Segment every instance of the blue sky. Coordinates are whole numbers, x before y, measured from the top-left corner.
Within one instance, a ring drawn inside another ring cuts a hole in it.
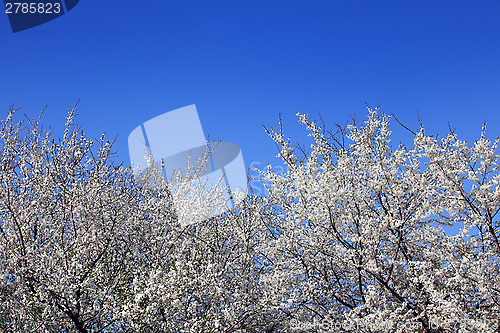
[[[374,107],[380,104],[382,112],[394,114],[409,127],[418,128],[417,109],[429,132],[446,134],[449,122],[463,138],[470,140],[478,137],[484,120],[489,124],[488,135],[493,138],[500,134],[500,0],[406,1],[259,1],[176,1],[142,0],[102,1],[82,0],[73,10],[59,18],[38,27],[13,34],[5,14],[0,15],[0,108],[4,115],[11,105],[22,106],[21,112],[34,117],[48,104],[43,123],[59,130],[68,108],[80,98],[78,119],[89,137],[96,138],[104,131],[111,139],[117,136],[116,147],[119,160],[129,164],[127,141],[129,133],[141,123],[167,111],[195,103],[206,135],[212,138],[240,144],[245,163],[275,161],[276,148],[261,126],[276,126],[279,112],[283,115],[285,133],[295,141],[304,141],[305,137],[295,118],[296,110],[316,116],[319,110],[329,129],[337,122],[345,125],[355,111],[361,120],[366,110],[365,102]],[[405,134],[394,125],[396,133]]]

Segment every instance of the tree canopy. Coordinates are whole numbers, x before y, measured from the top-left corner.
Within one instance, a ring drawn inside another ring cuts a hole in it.
[[[282,131],[268,130],[288,170],[278,175],[270,168],[259,171],[269,195],[249,194],[237,207],[220,215],[186,224],[185,212],[203,211],[203,201],[185,201],[184,206],[173,200],[180,192],[172,192],[153,160],[145,172],[136,178],[130,169],[116,164],[112,157],[112,142],[104,138],[90,141],[74,122],[76,109],[70,110],[63,136],[58,140],[36,120],[15,123],[13,108],[0,124],[0,332],[393,332],[499,332],[500,289],[499,253],[500,170],[498,144],[487,139],[485,125],[478,140],[469,145],[452,131],[442,138],[428,135],[422,125],[418,132],[407,131],[413,145],[391,146],[390,117],[370,108],[362,125],[354,122],[332,134],[303,114],[296,114],[314,142],[307,153],[293,145]],[[442,226],[456,226],[458,234],[447,234]]]

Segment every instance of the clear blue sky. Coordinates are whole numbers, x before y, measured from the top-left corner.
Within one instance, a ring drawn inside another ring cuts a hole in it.
[[[104,132],[110,137],[118,136],[115,147],[124,163],[129,164],[127,141],[129,133],[141,123],[167,111],[196,103],[205,134],[213,138],[240,144],[246,163],[272,161],[277,149],[262,129],[262,125],[276,125],[279,113],[283,114],[286,133],[296,141],[305,140],[295,118],[295,110],[316,115],[319,110],[330,129],[337,122],[344,124],[356,110],[359,119],[365,113],[365,102],[374,107],[380,104],[383,112],[395,114],[410,127],[418,128],[417,111],[431,133],[447,134],[448,122],[466,139],[478,138],[483,121],[489,122],[489,135],[493,138],[500,134],[500,0],[347,1],[293,0],[210,1],[124,0],[120,1],[82,0],[73,10],[59,18],[36,28],[13,34],[5,14],[0,14],[0,107],[4,115],[11,105],[23,105],[22,112],[34,117],[47,104],[44,123],[60,129],[67,108],[80,99],[78,120],[92,139]]]

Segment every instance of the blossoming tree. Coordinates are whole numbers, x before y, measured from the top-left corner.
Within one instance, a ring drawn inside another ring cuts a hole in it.
[[[498,213],[500,209],[499,156],[496,152],[498,141],[492,143],[485,138],[485,133],[470,147],[453,132],[440,140],[427,135],[423,127],[415,134],[411,149],[401,145],[393,149],[390,144],[389,117],[377,115],[377,110],[369,109],[367,121],[361,126],[351,125],[339,135],[329,135],[304,115],[298,115],[314,140],[309,156],[301,158],[279,131],[268,131],[280,148],[280,155],[289,168],[287,173],[279,176],[271,171],[265,172],[270,194],[265,205],[278,213],[264,224],[268,227],[269,241],[262,244],[273,266],[273,272],[263,277],[272,305],[291,315],[290,330],[315,330],[352,332],[492,332],[498,329],[500,285],[498,258],[500,253]],[[445,234],[443,225],[461,227],[457,235]]]
[[[62,139],[57,140],[35,120],[15,124],[13,109],[0,124],[0,332],[361,332],[499,332],[500,286],[498,257],[500,253],[498,213],[500,206],[498,141],[489,142],[484,127],[481,137],[470,146],[452,132],[441,139],[427,135],[423,127],[416,133],[409,131],[413,139],[411,147],[391,145],[390,117],[369,108],[366,121],[360,125],[354,123],[332,136],[305,115],[298,114],[313,140],[309,154],[293,147],[281,131],[268,130],[280,150],[279,155],[288,167],[285,173],[261,170],[268,195],[250,195],[234,209],[216,216],[200,218],[192,213],[206,211],[203,200],[181,200],[183,186],[168,186],[154,161],[137,177],[112,161],[112,143],[104,138],[94,141],[86,139],[78,126],[73,125],[75,110],[70,111]],[[456,226],[457,234],[445,233],[443,226]]]

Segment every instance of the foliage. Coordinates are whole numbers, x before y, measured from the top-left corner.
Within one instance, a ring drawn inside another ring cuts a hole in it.
[[[173,200],[187,191],[179,177],[177,187],[168,186],[155,162],[149,158],[149,167],[136,178],[128,168],[113,164],[111,142],[103,137],[94,143],[74,123],[75,109],[69,111],[64,136],[58,141],[36,121],[14,123],[12,109],[0,126],[0,332],[415,332],[498,332],[500,284],[498,258],[500,253],[498,213],[500,206],[498,142],[487,141],[484,128],[480,138],[471,147],[452,132],[442,139],[426,135],[424,128],[413,134],[413,147],[391,147],[390,117],[369,109],[364,125],[354,123],[334,134],[328,133],[305,115],[298,114],[313,140],[309,153],[301,154],[280,131],[268,130],[289,170],[277,175],[271,168],[261,171],[269,196],[250,195],[235,209],[208,219],[204,200]],[[446,234],[441,226],[461,227],[457,235]]]

